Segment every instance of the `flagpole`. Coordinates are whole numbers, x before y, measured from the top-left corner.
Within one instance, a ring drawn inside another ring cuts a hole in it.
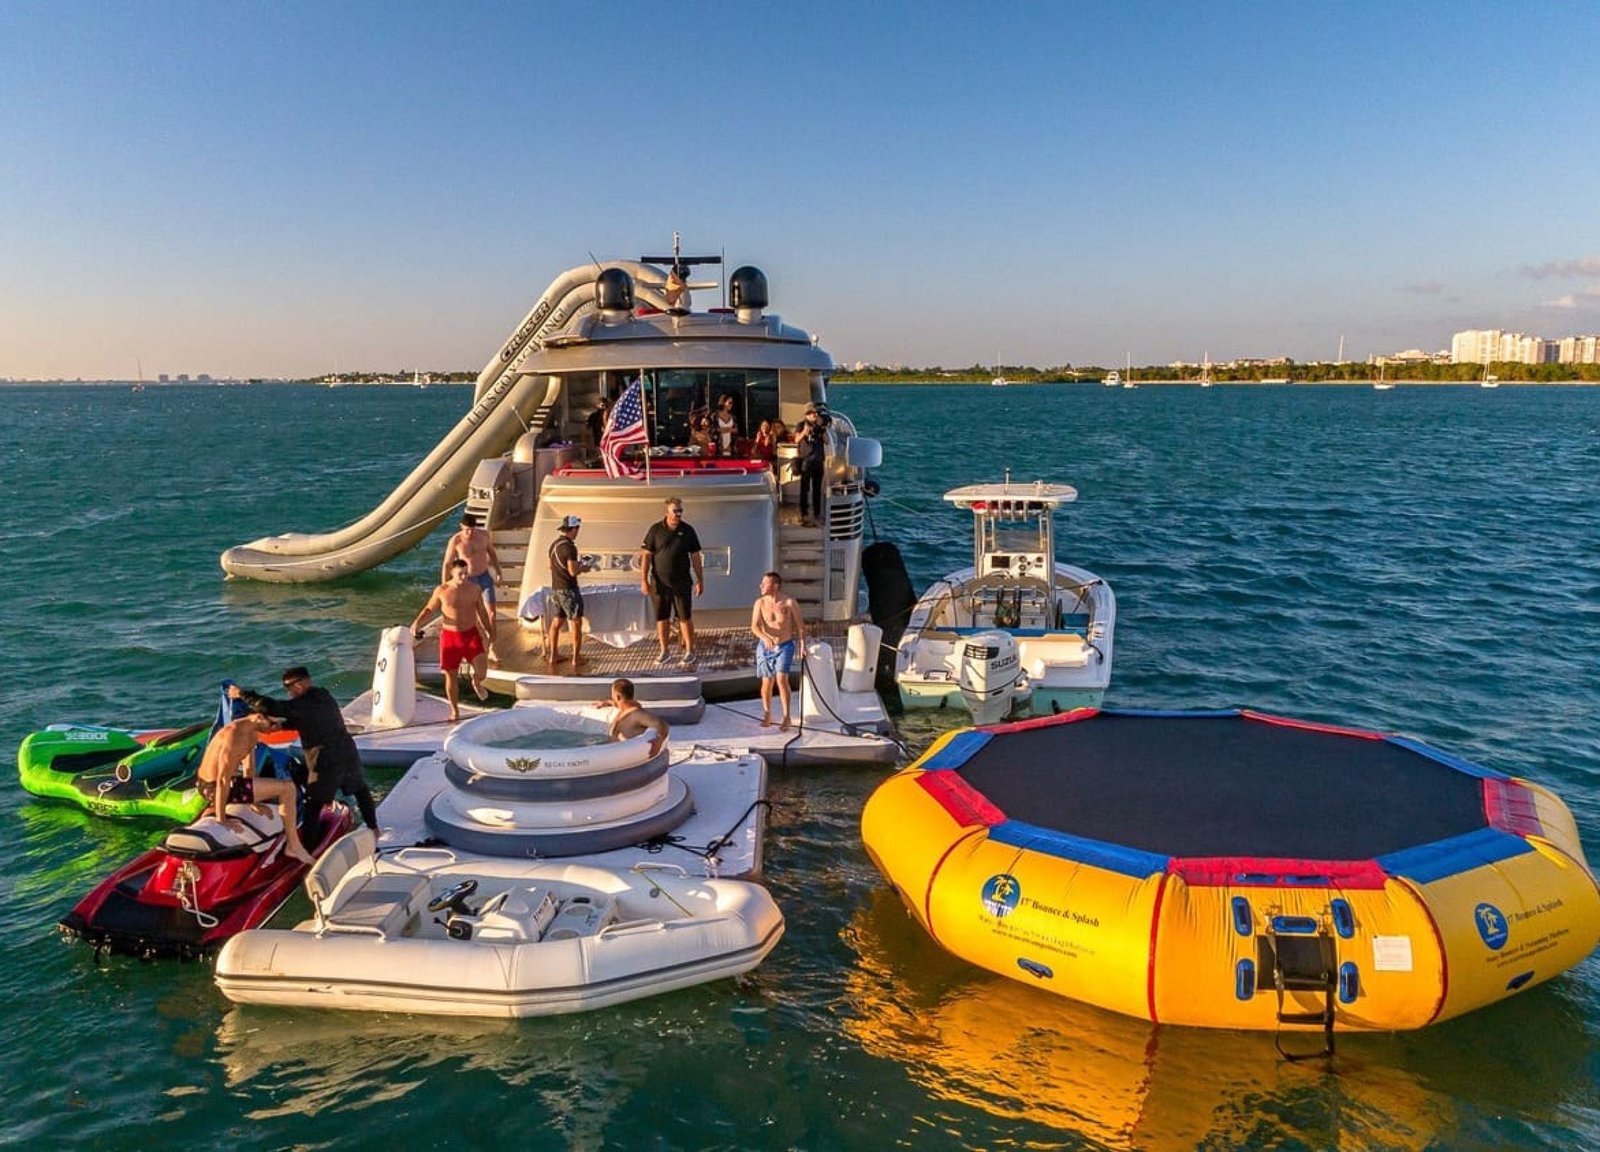
[[[651,483],[651,443],[648,433],[650,428],[649,411],[642,371],[639,376],[640,388],[641,417],[646,434],[645,453],[645,472],[647,488]]]

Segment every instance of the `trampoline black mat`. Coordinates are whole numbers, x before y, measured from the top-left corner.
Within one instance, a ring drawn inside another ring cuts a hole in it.
[[[1101,714],[1086,720],[997,735],[956,771],[1010,818],[1068,834],[1177,857],[1270,857],[1321,860],[1363,860],[1484,828],[1481,780],[1391,742],[1287,727],[1239,717],[1156,717]]]

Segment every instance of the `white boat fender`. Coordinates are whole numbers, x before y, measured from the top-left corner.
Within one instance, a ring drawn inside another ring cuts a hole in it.
[[[883,630],[875,624],[857,623],[850,626],[847,636],[847,647],[840,687],[844,692],[871,692],[875,687]]]
[[[382,630],[375,662],[372,683],[371,729],[391,729],[405,727],[415,718],[416,702],[415,652],[411,630],[403,625]]]
[[[806,644],[801,690],[801,722],[837,721],[840,710],[839,687],[835,672],[831,645],[821,640]]]

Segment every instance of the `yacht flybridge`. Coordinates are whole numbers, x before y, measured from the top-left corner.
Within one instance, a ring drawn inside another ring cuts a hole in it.
[[[696,310],[690,296],[720,289],[720,280],[694,281],[697,267],[722,264],[722,256],[682,256],[676,235],[671,255],[583,265],[559,275],[480,372],[471,409],[397,488],[367,516],[333,533],[275,535],[226,550],[220,562],[230,576],[281,582],[315,582],[364,571],[416,545],[464,504],[491,532],[501,563],[492,685],[509,692],[529,672],[547,672],[540,614],[550,575],[549,552],[563,517],[578,516],[587,622],[583,674],[610,677],[654,670],[659,662],[652,615],[640,590],[636,556],[646,528],[661,518],[666,497],[679,498],[703,545],[705,592],[694,601],[697,670],[708,685],[718,676],[751,679],[749,615],[763,572],[777,570],[800,605],[814,638],[839,640],[857,614],[867,473],[881,462],[881,446],[825,405],[832,360],[811,335],[768,313],[768,279],[754,266],[735,268],[717,306]],[[826,425],[823,515],[808,524],[798,514],[793,444],[778,443],[773,459],[757,455],[756,432],[763,422],[803,423],[808,405],[818,406]],[[700,431],[731,396],[734,427],[726,439]],[[594,433],[603,404],[617,409],[603,438]],[[417,661],[423,676],[430,672],[429,646]]]

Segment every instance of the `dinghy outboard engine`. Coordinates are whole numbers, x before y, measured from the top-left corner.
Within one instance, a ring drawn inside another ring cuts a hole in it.
[[[1018,684],[1020,664],[1016,638],[1007,632],[991,631],[971,635],[960,645],[958,679],[962,698],[976,725],[996,724],[1010,712]]]

